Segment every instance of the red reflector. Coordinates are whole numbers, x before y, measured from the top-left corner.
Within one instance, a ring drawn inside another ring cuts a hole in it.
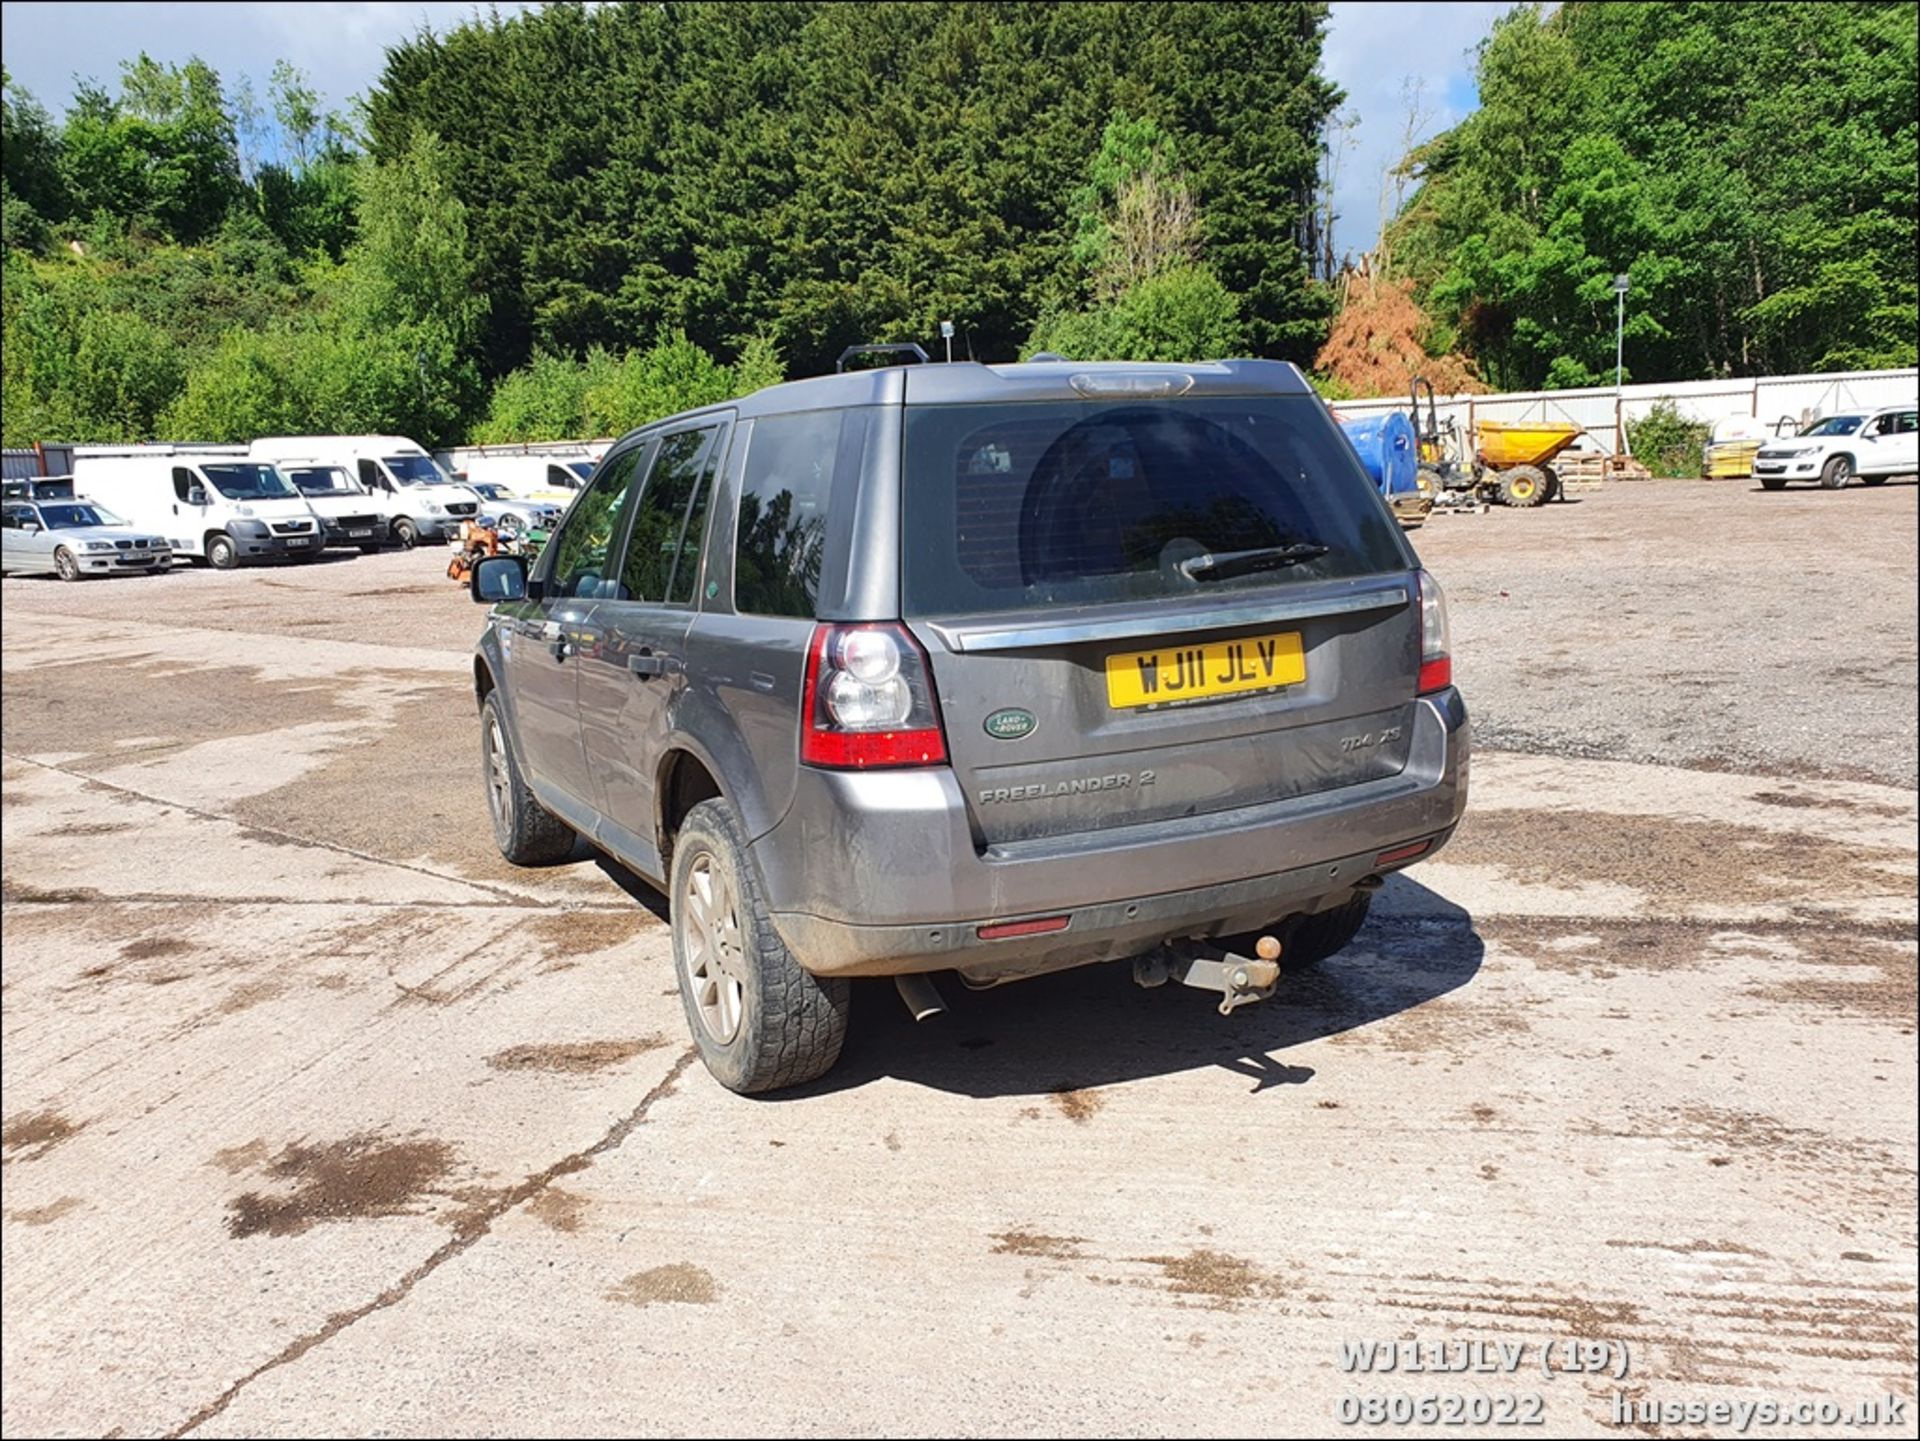
[[[978,927],[976,933],[979,939],[985,940],[1014,937],[1053,932],[1065,929],[1069,923],[1069,916],[1057,916],[1042,919],[992,924]]]
[[[815,729],[803,734],[803,760],[808,764],[839,768],[859,768],[932,764],[946,760],[942,732],[936,728],[918,730],[870,732],[833,732]]]
[[[1417,681],[1417,693],[1425,694],[1446,688],[1452,684],[1450,656],[1424,662],[1420,668]]]
[[[1376,867],[1410,859],[1423,853],[1430,848],[1431,840],[1422,840],[1381,852],[1376,858]]]

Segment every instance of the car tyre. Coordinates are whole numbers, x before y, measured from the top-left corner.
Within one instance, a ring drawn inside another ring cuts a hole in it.
[[[848,980],[815,976],[800,966],[772,925],[759,880],[729,805],[715,798],[693,806],[675,840],[669,886],[674,962],[683,1005],[697,1049],[716,1080],[735,1093],[752,1094],[809,1082],[828,1071],[838,1059],[847,1033],[851,986]]]
[[[54,557],[55,570],[60,580],[68,582],[78,582],[84,577],[77,560],[70,550],[63,546],[56,549]]]
[[[416,546],[419,537],[417,527],[409,518],[402,517],[393,522],[392,533],[395,541],[401,548],[410,550]]]
[[[232,570],[238,567],[240,557],[237,544],[230,535],[222,532],[207,537],[205,552],[209,565],[216,570]]]
[[[1281,963],[1284,970],[1298,970],[1311,968],[1332,957],[1352,942],[1362,928],[1369,914],[1372,891],[1356,891],[1349,900],[1331,909],[1298,917],[1286,929],[1282,937]]]
[[[1875,475],[1861,475],[1860,479],[1863,485],[1869,487],[1876,487],[1885,483],[1889,477],[1883,473]]]
[[[1853,475],[1853,467],[1850,458],[1845,456],[1835,456],[1828,461],[1821,472],[1820,484],[1824,489],[1835,490],[1846,488]]]
[[[522,776],[497,690],[487,694],[481,705],[482,768],[494,838],[503,857],[517,866],[553,865],[571,855],[576,839],[573,829],[541,805]]]

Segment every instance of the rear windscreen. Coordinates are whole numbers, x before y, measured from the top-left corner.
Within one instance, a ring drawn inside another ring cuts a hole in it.
[[[904,598],[909,614],[962,613],[1211,594],[1403,569],[1412,562],[1398,529],[1339,433],[1311,397],[1258,397],[1092,405],[1082,402],[908,408],[905,421]],[[1283,548],[1303,551],[1323,545],[1326,552],[1280,566],[1211,577],[1196,557]]]

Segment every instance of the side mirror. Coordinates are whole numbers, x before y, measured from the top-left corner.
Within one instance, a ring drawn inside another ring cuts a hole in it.
[[[37,533],[41,530],[41,526],[37,521],[31,520],[24,520],[20,522],[19,529],[25,533]]]
[[[208,502],[205,489],[197,484],[189,487],[186,499],[187,503],[196,506],[205,506]]]
[[[483,558],[472,568],[469,581],[471,598],[477,603],[490,604],[526,599],[528,586],[526,564],[522,557],[510,555],[497,555]]]

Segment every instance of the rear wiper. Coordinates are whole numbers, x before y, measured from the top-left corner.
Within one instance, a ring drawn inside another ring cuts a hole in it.
[[[1312,560],[1328,553],[1329,547],[1320,543],[1304,542],[1294,544],[1220,553],[1206,553],[1181,562],[1178,568],[1190,579],[1196,581],[1220,580],[1257,572],[1282,568]]]

